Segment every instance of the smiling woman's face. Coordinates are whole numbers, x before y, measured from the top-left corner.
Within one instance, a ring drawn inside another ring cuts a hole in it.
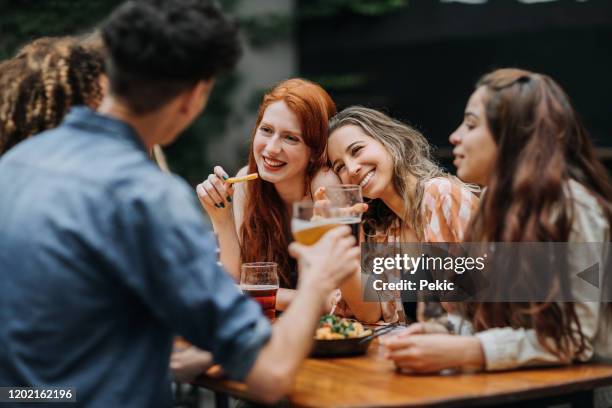
[[[457,176],[465,182],[486,186],[488,182],[496,160],[498,149],[488,126],[486,118],[484,100],[486,93],[486,87],[479,87],[471,96],[466,107],[463,123],[449,136],[449,142],[455,146],[453,150],[454,159],[453,163],[457,169]]]
[[[302,137],[300,123],[296,114],[288,107],[284,101],[277,101],[268,106],[256,131],[253,143],[253,152],[258,172],[261,178],[269,182],[274,183],[296,179],[305,176],[306,169],[311,155],[311,150],[305,143]]]
[[[380,198],[392,186],[393,170],[393,161],[391,156],[382,144],[364,132],[362,128],[356,125],[345,125],[333,131],[328,140],[328,157],[334,171],[344,184],[361,184],[363,196],[372,199]]]

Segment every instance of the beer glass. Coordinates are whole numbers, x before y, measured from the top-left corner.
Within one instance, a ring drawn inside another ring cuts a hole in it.
[[[243,293],[251,297],[261,305],[264,315],[273,321],[276,313],[276,297],[279,286],[279,281],[277,271],[277,264],[273,262],[254,262],[252,263],[244,263],[241,268],[240,287]]]
[[[341,185],[325,186],[325,194],[331,206],[338,208],[340,224],[349,225],[358,245],[360,241],[359,233],[362,216],[362,212],[360,206],[363,202],[361,187],[359,185],[343,184]]]
[[[340,216],[337,208],[333,206],[328,202],[322,202],[302,201],[294,203],[293,208],[293,215],[291,223],[292,234],[297,242],[306,245],[313,245],[329,230],[341,225]]]

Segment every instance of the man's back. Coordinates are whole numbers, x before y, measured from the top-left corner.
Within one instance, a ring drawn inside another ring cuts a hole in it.
[[[125,124],[95,114],[85,108],[77,108],[59,128],[41,135],[19,146],[0,161],[0,276],[0,322],[0,385],[54,385],[76,388],[77,400],[88,406],[168,406],[170,402],[168,364],[173,329],[189,337],[235,368],[237,378],[253,363],[251,359],[243,368],[232,360],[244,351],[250,356],[268,338],[269,328],[253,304],[239,295],[228,277],[216,268],[213,243],[205,236],[200,213],[189,189],[181,182],[159,171],[149,159],[135,132]],[[218,314],[226,312],[235,317],[229,320],[227,332],[217,334]],[[256,329],[255,342],[229,339],[248,328]]]

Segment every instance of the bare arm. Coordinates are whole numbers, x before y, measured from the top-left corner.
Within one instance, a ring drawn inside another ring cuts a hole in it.
[[[332,185],[339,184],[339,181],[336,175],[332,172],[328,170],[320,170],[315,176],[311,184],[312,188],[312,191],[316,191],[318,187],[326,185]],[[282,288],[277,291],[276,309],[282,311],[286,310],[295,297],[296,295],[296,290],[292,289],[286,289]],[[236,225],[243,220],[235,211]],[[247,171],[246,167],[239,172],[238,176],[246,175]],[[236,195],[238,195],[238,190],[236,190]],[[240,200],[236,200],[237,204]]]
[[[358,320],[369,323],[374,323],[380,320],[382,316],[382,311],[379,302],[364,302],[362,293],[360,272],[356,270],[340,287],[343,298],[349,306],[352,312]],[[334,172],[328,169],[322,169],[317,173],[312,182],[312,191],[316,192],[321,187],[342,184]]]
[[[223,181],[227,174],[220,166],[216,166],[213,174],[209,175],[207,179],[197,187],[198,196],[212,223],[213,228],[218,238],[222,264],[236,282],[240,280],[240,243],[238,233],[243,218],[244,204],[244,183],[238,183],[234,187],[225,185]],[[239,171],[238,176],[242,175],[243,171],[246,172],[246,168]],[[222,208],[218,204],[223,204]],[[238,219],[240,224],[236,224]]]
[[[231,209],[233,215],[230,222],[219,226],[219,231],[215,228],[219,238],[219,243],[221,254],[221,261],[227,271],[233,276],[236,281],[240,281],[241,259],[240,261],[241,245],[239,232],[244,218],[244,210],[246,198],[246,183],[235,183]],[[247,174],[247,168],[243,167],[235,176],[241,177]]]
[[[328,296],[344,279],[359,267],[359,252],[354,246],[355,241],[347,227],[340,227],[326,233],[316,245],[309,247],[294,243],[290,247],[290,254],[299,260],[299,282],[295,297],[286,311],[274,325],[272,335],[268,343],[262,348],[246,381],[248,386],[254,397],[267,403],[276,402],[290,391],[301,363],[310,350],[317,322]]]
[[[360,271],[355,271],[340,287],[342,297],[346,302],[357,319],[357,320],[368,323],[375,323],[382,319],[382,310],[379,302],[368,302],[364,301],[364,297],[361,286],[361,275]]]
[[[283,311],[287,309],[296,296],[297,291],[293,289],[280,288],[277,293],[276,302],[276,310]]]
[[[394,362],[396,366],[404,372],[431,373],[450,368],[457,368],[468,371],[478,371],[483,369],[485,364],[484,352],[478,339],[472,336],[460,336],[448,334],[410,334],[410,328],[406,332],[384,340],[386,351],[386,357]]]

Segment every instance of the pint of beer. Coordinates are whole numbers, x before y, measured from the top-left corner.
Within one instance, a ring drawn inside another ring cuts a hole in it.
[[[336,219],[324,219],[312,221],[305,221],[293,218],[292,223],[292,232],[295,240],[300,243],[306,245],[313,245],[329,230],[341,225],[341,223]]]
[[[305,245],[313,245],[328,231],[341,225],[338,209],[326,203],[323,205],[309,201],[294,202],[291,224],[292,233],[296,241]]]
[[[276,297],[278,289],[278,285],[241,285],[241,289],[243,293],[251,297],[261,305],[264,315],[273,321],[275,319],[276,311]]]
[[[276,297],[279,286],[279,281],[277,271],[277,264],[273,262],[254,262],[252,263],[243,263],[241,269],[240,288],[244,294],[248,295],[258,302],[262,309],[264,315],[273,321],[276,315]]]

